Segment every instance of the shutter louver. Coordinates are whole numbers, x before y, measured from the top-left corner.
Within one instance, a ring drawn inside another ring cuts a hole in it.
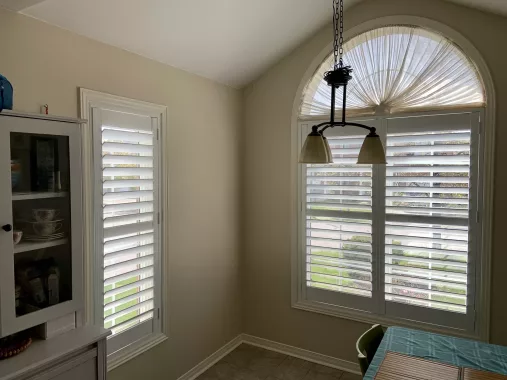
[[[463,313],[467,312],[468,235],[470,172],[471,135],[470,130],[422,132],[410,134],[388,134],[387,139],[386,198],[385,251],[385,296],[387,301]]]
[[[327,165],[306,165],[306,216],[306,278],[308,287],[372,298],[372,165],[356,165],[357,158],[364,136],[355,136],[351,137],[328,137],[333,156],[334,163]]]
[[[155,200],[154,179],[155,174],[154,163],[154,143],[155,135],[149,118],[121,114],[128,128],[105,123],[110,112],[104,112],[102,131],[102,192],[104,252],[104,324],[106,328],[111,328],[114,334],[126,330],[152,318],[154,313],[154,278],[155,254],[154,239],[155,231],[154,204]]]

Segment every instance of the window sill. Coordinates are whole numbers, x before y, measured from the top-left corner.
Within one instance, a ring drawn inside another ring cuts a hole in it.
[[[108,355],[107,362],[107,368],[108,372],[111,371],[127,362],[132,359],[145,352],[168,339],[166,335],[162,333],[156,333],[150,335],[131,344],[124,348],[113,353]]]
[[[292,307],[295,309],[322,314],[369,324],[381,324],[385,326],[399,326],[427,331],[441,334],[450,335],[463,338],[479,340],[486,342],[488,341],[487,337],[480,336],[477,334],[434,325],[420,322],[398,318],[393,318],[379,315],[363,311],[326,304],[314,301],[302,300],[298,300],[292,303]]]

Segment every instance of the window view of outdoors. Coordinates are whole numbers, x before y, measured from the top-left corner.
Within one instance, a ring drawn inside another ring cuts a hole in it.
[[[388,135],[386,151],[388,163],[386,170],[385,195],[385,247],[378,252],[385,252],[385,300],[456,312],[466,313],[467,298],[468,234],[470,154],[470,130]],[[368,297],[372,296],[372,211],[378,210],[372,203],[372,166],[355,164],[364,136],[357,137],[329,138],[334,160],[331,165],[308,165],[306,171],[306,194],[307,208],[306,237],[307,286]]]
[[[334,165],[307,165],[307,245],[307,286],[320,288],[368,297],[372,297],[372,257],[371,222],[372,200],[372,165],[356,165],[357,157],[365,136],[339,138],[328,138],[333,153]]]
[[[153,266],[154,261],[154,134],[150,131],[130,129],[121,129],[103,126],[102,131],[103,195],[104,249],[104,326],[111,329],[116,334],[137,325],[142,322],[153,318],[154,278]]]
[[[470,161],[470,131],[441,131],[429,133],[387,135],[387,152],[388,160],[386,188],[386,211],[387,215],[386,232],[385,288],[387,300],[458,312],[466,313],[467,295],[468,235]]]

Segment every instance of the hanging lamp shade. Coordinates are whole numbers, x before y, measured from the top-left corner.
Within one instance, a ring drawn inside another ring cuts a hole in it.
[[[358,158],[357,164],[387,164],[384,147],[380,138],[376,133],[370,133],[365,139],[360,150]]]
[[[328,153],[328,159],[329,159],[328,163],[334,163],[333,156],[329,143],[328,139],[323,135],[322,134],[323,138],[327,153]]]
[[[330,154],[331,151],[328,143],[326,138],[322,136],[322,134],[316,131],[312,131],[307,137],[301,152],[300,156],[299,163],[310,164],[325,164],[332,163],[332,157]]]
[[[324,80],[331,89],[331,96],[330,117],[329,121],[312,126],[312,131],[308,136],[305,142],[300,155],[299,163],[308,164],[330,164],[334,163],[333,156],[329,143],[324,133],[328,128],[352,126],[361,128],[371,131],[365,139],[360,150],[357,164],[387,164],[384,148],[381,140],[376,133],[376,128],[359,123],[346,121],[346,99],[347,85],[352,78],[351,74],[353,70],[350,66],[345,65],[343,59],[343,6],[344,0],[333,0],[334,49],[333,54],[334,63],[331,70],[324,73]],[[343,90],[342,101],[342,114],[341,121],[335,120],[336,93],[338,89]]]

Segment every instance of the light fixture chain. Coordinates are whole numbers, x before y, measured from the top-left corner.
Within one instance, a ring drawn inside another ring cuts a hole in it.
[[[340,22],[339,29],[339,66],[343,68],[343,52],[344,54],[343,46],[344,38],[343,40],[344,26],[344,21],[343,23],[344,17],[343,18],[344,12],[344,2],[343,0],[339,0],[340,2],[340,11],[339,18]]]
[[[322,123],[312,126],[312,131],[307,138],[301,152],[300,163],[311,164],[329,164],[333,163],[332,153],[324,133],[329,128],[351,126],[362,128],[370,131],[360,150],[358,158],[358,164],[386,164],[385,151],[379,136],[376,133],[376,128],[367,126],[363,124],[346,121],[346,104],[347,84],[352,78],[351,74],[352,70],[351,66],[344,66],[343,58],[344,52],[344,0],[333,0],[333,29],[334,35],[333,48],[334,68],[324,73],[324,79],[331,88],[331,96],[330,121]],[[341,121],[335,121],[336,90],[343,88],[342,105],[342,117]]]
[[[334,68],[343,67],[343,52],[344,54],[343,46],[344,38],[343,40],[344,26],[343,20],[344,8],[344,0],[333,0],[333,16],[334,38],[334,47],[333,51],[334,57]]]
[[[339,24],[340,20],[339,9],[339,0],[333,0],[333,16],[334,38],[334,44],[333,48],[334,60],[334,68],[336,69],[338,66],[338,62],[339,58],[338,57],[340,49],[339,46],[339,40],[340,42],[339,33]]]

